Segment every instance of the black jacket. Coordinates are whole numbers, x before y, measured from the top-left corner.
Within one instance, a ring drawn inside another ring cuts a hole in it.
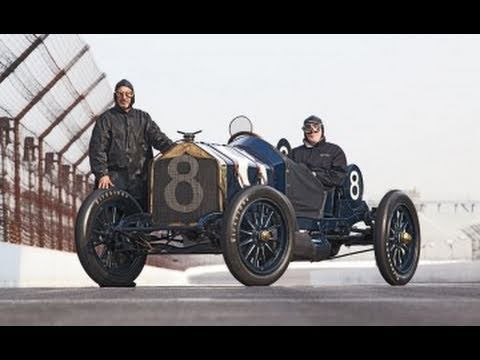
[[[92,172],[97,179],[114,171],[126,171],[130,177],[139,177],[146,180],[149,161],[153,158],[152,146],[163,153],[173,143],[160,129],[156,123],[152,120],[149,114],[141,110],[132,108],[128,113],[116,106],[101,114],[94,127],[89,146],[89,157]]]
[[[305,164],[316,176],[328,190],[341,184],[346,175],[346,167],[347,163],[345,154],[341,148],[335,144],[326,142],[324,137],[320,142],[313,146],[312,146],[307,143],[301,146],[294,148],[291,156],[294,161]]]

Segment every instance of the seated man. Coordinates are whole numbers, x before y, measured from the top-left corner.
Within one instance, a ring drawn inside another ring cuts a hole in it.
[[[291,157],[299,166],[295,166],[287,163],[289,170],[287,178],[287,184],[293,185],[294,191],[291,190],[292,185],[287,188],[287,195],[290,199],[297,213],[297,216],[312,217],[317,218],[322,216],[325,199],[325,192],[333,189],[342,183],[346,175],[346,157],[342,149],[337,145],[326,142],[324,134],[324,127],[321,119],[315,116],[311,116],[305,119],[302,129],[304,133],[303,145],[293,149]],[[307,175],[309,171],[314,179]]]

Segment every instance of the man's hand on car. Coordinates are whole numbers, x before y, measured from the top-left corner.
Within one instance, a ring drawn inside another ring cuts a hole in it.
[[[114,186],[114,185],[111,180],[110,176],[106,175],[100,178],[98,186],[99,189],[107,189]]]

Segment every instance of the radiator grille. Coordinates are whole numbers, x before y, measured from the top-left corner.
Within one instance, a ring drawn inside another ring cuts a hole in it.
[[[154,176],[152,196],[152,217],[155,225],[177,226],[188,225],[194,225],[201,216],[213,211],[219,211],[218,165],[215,159],[197,158],[187,154],[176,157],[172,158],[160,159],[154,163]]]

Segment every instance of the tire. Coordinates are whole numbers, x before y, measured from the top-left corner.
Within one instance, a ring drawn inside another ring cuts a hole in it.
[[[410,198],[404,193],[398,190],[392,190],[383,197],[376,211],[375,219],[374,242],[374,249],[377,266],[383,278],[391,285],[395,286],[407,284],[411,279],[415,273],[420,256],[421,240],[419,221],[416,209]]]
[[[294,234],[296,226],[295,212],[289,200],[280,192],[268,186],[257,185],[248,188],[237,194],[231,202],[224,215],[221,239],[221,243],[224,260],[233,276],[240,282],[248,286],[265,286],[273,283],[280,278],[287,269],[293,253]]]
[[[91,279],[102,287],[130,287],[135,285],[133,282],[142,271],[146,260],[146,255],[139,253],[129,239],[117,233],[111,231],[112,225],[117,224],[125,216],[142,212],[140,205],[125,191],[113,189],[107,190],[96,190],[85,199],[78,213],[75,230],[75,240],[78,257],[82,266]],[[128,250],[119,250],[120,245]]]

